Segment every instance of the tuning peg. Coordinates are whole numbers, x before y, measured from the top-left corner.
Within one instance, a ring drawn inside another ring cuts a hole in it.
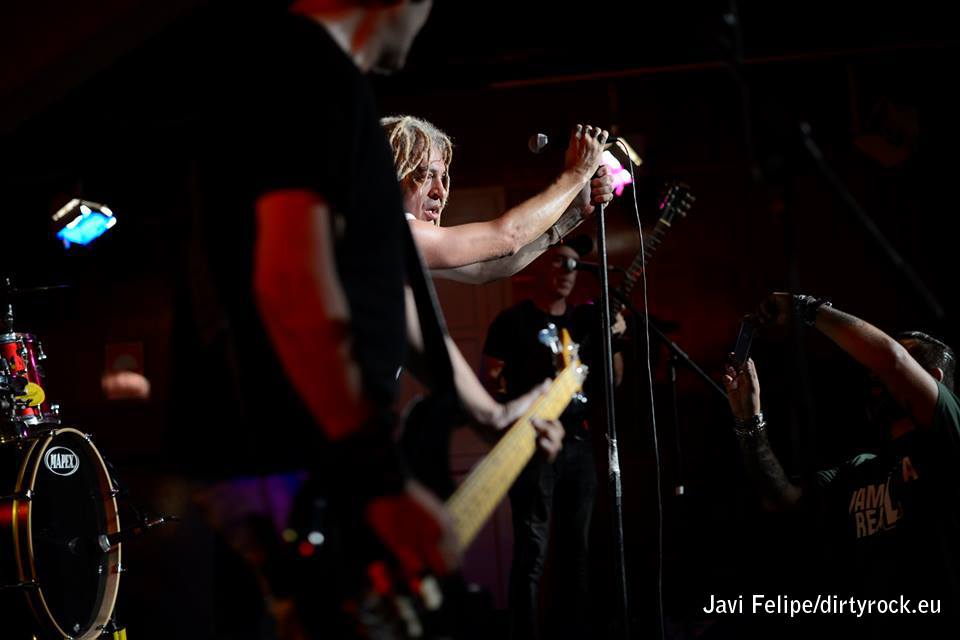
[[[547,327],[539,331],[538,336],[538,341],[545,345],[555,354],[561,353],[562,347],[558,334],[556,325],[552,323],[548,323]]]
[[[586,379],[589,372],[589,366],[581,364],[575,370],[576,377],[579,384],[582,384]]]
[[[404,596],[394,596],[394,605],[397,615],[404,625],[406,637],[411,638],[419,638],[423,637],[424,629],[411,599]]]
[[[419,582],[419,589],[417,590],[424,607],[428,611],[434,611],[439,610],[443,603],[443,594],[438,581],[435,577],[429,575],[422,578]]]

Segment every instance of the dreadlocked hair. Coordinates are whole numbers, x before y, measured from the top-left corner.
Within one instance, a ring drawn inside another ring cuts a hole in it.
[[[411,116],[389,116],[381,119],[381,123],[388,137],[393,154],[398,179],[401,183],[409,177],[417,183],[422,182],[424,176],[418,176],[416,171],[424,161],[428,161],[433,145],[439,149],[445,166],[449,167],[452,160],[453,145],[448,135],[427,121]]]

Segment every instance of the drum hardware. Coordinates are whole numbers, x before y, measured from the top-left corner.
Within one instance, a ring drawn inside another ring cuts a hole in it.
[[[73,638],[77,640],[99,640],[101,632],[97,627],[105,625],[113,613],[119,586],[119,574],[122,570],[120,545],[112,546],[107,552],[95,547],[98,536],[120,533],[119,519],[111,481],[102,457],[88,438],[79,430],[56,426],[47,431],[29,434],[22,441],[0,445],[0,482],[10,482],[10,493],[0,504],[0,519],[0,543],[7,542],[0,549],[0,583],[33,587],[0,592],[0,615],[12,625],[14,637]],[[64,582],[62,575],[76,576],[69,582]]]
[[[0,300],[3,304],[3,315],[0,321],[0,377],[13,392],[14,399],[4,396],[0,402],[3,415],[10,414],[9,421],[19,421],[30,425],[59,422],[59,407],[54,407],[45,396],[45,374],[41,364],[48,358],[41,343],[33,334],[17,332],[15,328],[14,300],[65,288],[64,284],[23,289],[15,287],[10,277],[3,277],[0,281]],[[9,393],[6,389],[0,389],[0,396]]]
[[[34,589],[39,587],[39,584],[34,581],[28,581],[15,584],[7,585],[0,585],[0,591],[9,590],[13,590]]]
[[[136,526],[121,531],[117,497],[128,493],[117,480],[115,469],[98,453],[91,434],[60,425],[60,405],[47,401],[43,366],[48,357],[36,335],[15,331],[13,296],[66,288],[61,286],[17,290],[8,279],[0,279],[0,493],[0,542],[0,619],[4,620],[2,636],[80,640],[125,639],[125,629],[117,625],[114,613],[121,575],[127,568],[121,561],[121,544],[174,517],[145,518],[130,504]]]
[[[152,529],[166,523],[179,521],[179,517],[167,515],[168,516],[158,516],[151,518],[143,517],[140,523],[112,534],[101,534],[97,539],[97,546],[102,553],[108,553],[112,550],[119,547],[122,543],[126,543],[145,534]],[[122,570],[118,566],[118,571]]]
[[[102,632],[102,637],[108,637],[114,640],[126,640],[126,628],[120,625],[114,616],[105,625],[101,625],[98,629]]]
[[[0,502],[13,501],[27,502],[32,500],[34,495],[31,490],[29,489],[0,497]]]

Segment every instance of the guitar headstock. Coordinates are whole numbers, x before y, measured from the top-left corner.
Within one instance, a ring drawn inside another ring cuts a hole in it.
[[[677,215],[682,217],[686,217],[696,199],[689,185],[676,180],[674,180],[669,183],[659,204],[660,219],[670,224]]]
[[[587,375],[587,367],[581,363],[579,352],[580,346],[573,341],[567,329],[563,329],[558,333],[557,328],[553,323],[549,323],[546,328],[540,331],[538,335],[538,340],[550,349],[554,356],[555,364],[558,371],[572,369],[575,377],[581,386]]]
[[[562,350],[562,342],[558,333],[556,325],[552,323],[548,323],[546,327],[538,332],[538,341],[542,344],[548,347],[555,356],[559,355]]]

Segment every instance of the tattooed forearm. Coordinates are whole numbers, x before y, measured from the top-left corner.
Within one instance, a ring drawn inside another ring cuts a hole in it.
[[[800,496],[800,489],[790,481],[778,459],[771,448],[765,433],[760,433],[756,438],[740,440],[740,447],[749,476],[758,489],[763,504],[766,509],[772,511],[788,510],[795,506]]]
[[[821,309],[821,313],[829,314],[830,318],[835,324],[848,327],[859,327],[867,325],[867,323],[857,317],[834,308]]]

